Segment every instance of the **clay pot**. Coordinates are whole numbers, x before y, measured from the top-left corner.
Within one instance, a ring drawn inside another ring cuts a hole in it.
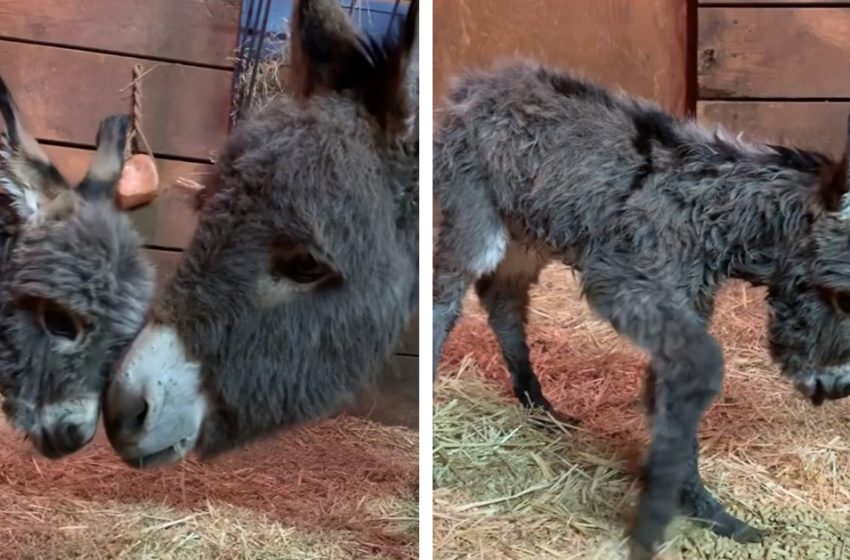
[[[153,158],[146,154],[134,154],[125,163],[118,186],[117,202],[120,208],[127,210],[148,204],[157,197],[159,179],[157,169]]]

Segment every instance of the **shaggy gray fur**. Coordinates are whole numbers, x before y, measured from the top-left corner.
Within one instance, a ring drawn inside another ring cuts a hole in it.
[[[314,1],[299,1],[293,21],[294,74],[305,81],[297,98],[281,97],[234,130],[218,162],[217,181],[202,197],[196,234],[165,293],[155,305],[152,322],[174,328],[189,357],[201,364],[201,389],[210,405],[195,450],[208,457],[279,429],[326,416],[340,409],[387,361],[418,304],[418,139],[406,131],[405,120],[403,72],[416,15],[415,2],[404,31],[383,45],[324,24]],[[123,432],[121,417],[106,426],[115,443],[133,437]],[[335,0],[332,8],[343,13]]]
[[[142,324],[153,293],[153,271],[141,253],[141,243],[127,216],[115,207],[113,200],[122,165],[128,117],[110,117],[101,123],[97,139],[98,149],[86,179],[73,191],[24,127],[9,91],[0,78],[0,112],[7,128],[0,138],[0,243],[3,249],[0,264],[0,390],[3,396],[3,409],[10,422],[24,432],[45,456],[58,457],[82,447],[94,434],[98,417],[98,403],[112,367]]]
[[[760,532],[728,514],[703,486],[697,470],[697,429],[704,411],[720,391],[723,377],[723,351],[707,329],[718,287],[730,277],[769,287],[771,354],[799,390],[816,404],[850,394],[850,215],[842,202],[847,189],[847,155],[837,164],[821,154],[768,145],[749,144],[662,112],[657,106],[529,62],[520,62],[489,72],[474,73],[454,85],[434,143],[434,194],[444,217],[435,253],[433,333],[435,368],[445,340],[460,313],[462,297],[469,286],[475,284],[510,369],[515,395],[526,404],[551,408],[531,367],[524,329],[528,292],[544,264],[555,258],[580,271],[583,294],[594,311],[651,356],[646,402],[654,419],[651,444],[643,471],[644,486],[632,535],[632,558],[651,558],[677,508],[711,523],[716,532],[745,542],[761,540]]]

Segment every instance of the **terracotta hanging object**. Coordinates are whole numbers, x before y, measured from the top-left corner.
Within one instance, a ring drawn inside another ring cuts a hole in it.
[[[128,87],[132,87],[132,116],[131,126],[128,132],[127,149],[125,156],[125,162],[117,189],[116,203],[121,209],[127,210],[139,207],[150,203],[157,197],[159,181],[158,173],[153,154],[142,130],[142,95],[141,80],[145,73],[141,64],[135,64],[133,70],[133,80]],[[146,154],[138,151],[138,140],[144,146]]]
[[[157,169],[154,160],[149,154],[138,153],[131,156],[125,163],[118,186],[117,201],[120,208],[124,210],[133,209],[151,202],[157,197],[159,180]]]

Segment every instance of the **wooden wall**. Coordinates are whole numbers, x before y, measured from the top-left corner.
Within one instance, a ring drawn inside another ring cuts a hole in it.
[[[156,156],[163,187],[182,176],[200,180],[211,169],[210,156],[222,145],[228,130],[233,59],[241,0],[206,0],[202,2],[163,0],[0,0],[0,71],[13,93],[28,125],[59,168],[72,183],[80,180],[88,167],[99,121],[111,113],[128,113],[131,107],[130,88],[133,66],[140,62],[148,72],[142,80],[142,128]],[[170,191],[150,205],[131,213],[162,273],[167,274],[192,236],[196,219],[180,192]]]
[[[434,3],[434,87],[435,105],[439,106],[450,78],[469,68],[486,67],[502,59],[513,56],[531,57],[552,65],[579,71],[592,78],[656,100],[671,111],[684,114],[687,104],[687,52],[689,0],[523,0],[439,0]]]
[[[700,0],[698,12],[698,46],[696,57],[699,83],[697,113],[701,119],[722,123],[732,130],[744,132],[746,136],[820,150],[837,156],[844,147],[848,113],[850,109],[850,9],[845,2],[826,1],[786,2]]]

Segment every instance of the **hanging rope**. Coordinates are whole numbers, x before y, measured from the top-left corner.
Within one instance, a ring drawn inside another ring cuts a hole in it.
[[[140,152],[139,145],[140,140],[146,154],[153,158],[153,153],[143,131],[143,122],[142,99],[143,95],[142,84],[142,78],[157,66],[152,67],[145,71],[142,64],[135,64],[133,68],[133,76],[131,96],[131,125],[128,131],[127,147],[125,154],[125,159],[129,159],[132,154]]]

